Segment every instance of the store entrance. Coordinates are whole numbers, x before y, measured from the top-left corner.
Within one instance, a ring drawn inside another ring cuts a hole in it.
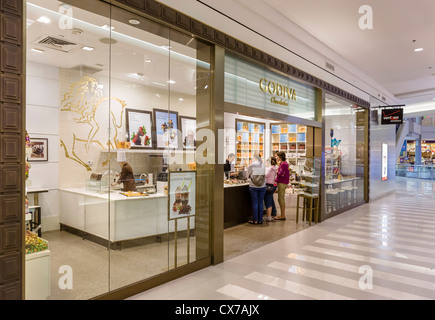
[[[309,226],[307,218],[303,220],[303,210],[299,209],[299,222],[296,222],[297,199],[299,194],[318,194],[320,163],[319,159],[314,158],[314,127],[295,122],[288,122],[277,119],[270,119],[232,113],[225,113],[225,151],[224,206],[224,259],[227,260],[266,244],[283,238]],[[288,180],[283,191],[274,190],[271,205],[269,199],[263,202],[263,216],[262,223],[255,224],[251,223],[253,215],[253,196],[250,192],[248,169],[249,165],[256,161],[257,153],[261,158],[261,162],[266,170],[267,182],[271,182],[280,165],[274,161],[281,157],[288,171]],[[271,207],[269,217],[265,206]],[[302,199],[299,207],[304,205]]]

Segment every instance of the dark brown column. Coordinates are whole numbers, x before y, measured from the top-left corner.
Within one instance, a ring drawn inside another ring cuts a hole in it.
[[[23,224],[24,216],[24,152],[25,136],[24,113],[24,86],[23,73],[24,67],[23,46],[23,0],[0,0],[0,300],[18,300],[23,299],[24,267],[24,228]]]

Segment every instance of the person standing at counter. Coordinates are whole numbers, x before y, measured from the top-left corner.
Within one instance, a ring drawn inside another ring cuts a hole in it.
[[[273,157],[267,160],[266,167],[266,190],[264,199],[266,210],[266,217],[267,215],[266,221],[273,221],[272,217],[272,213],[275,206],[274,198],[273,197],[275,192],[277,188],[275,180],[276,180],[276,174],[277,172],[276,161]],[[275,210],[276,213],[276,207]]]
[[[117,161],[119,164],[121,168],[121,172],[117,181],[113,184],[111,185],[113,186],[117,184],[123,183],[123,190],[124,192],[131,191],[137,191],[134,177],[132,168],[126,161],[126,153],[123,151],[118,151],[117,156]]]
[[[252,220],[249,221],[249,223],[254,224],[263,224],[263,207],[264,197],[266,189],[265,169],[260,156],[258,153],[254,153],[253,162],[249,165],[247,171],[249,182],[249,189],[251,198],[252,206]]]
[[[286,220],[285,205],[285,191],[288,186],[290,173],[289,172],[289,166],[287,162],[285,153],[281,151],[277,153],[277,158],[279,166],[276,179],[278,190],[278,202],[280,207],[281,215],[276,217],[275,216],[275,220]]]
[[[232,164],[236,157],[235,158],[235,154],[231,153],[228,156],[224,165],[224,172],[227,179],[230,179],[232,175],[234,175],[233,171]]]

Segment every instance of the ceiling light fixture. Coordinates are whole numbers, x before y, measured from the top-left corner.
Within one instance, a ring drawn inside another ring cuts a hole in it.
[[[143,74],[139,73],[132,73],[128,74],[128,77],[139,80],[144,80],[143,78]]]
[[[49,24],[51,21],[48,17],[42,16],[36,20],[41,23]]]
[[[129,23],[133,25],[137,25],[140,24],[140,21],[135,19],[131,19],[130,18]]]
[[[173,80],[168,80],[167,83],[171,84],[175,84],[176,82]]]
[[[151,82],[156,85],[165,87],[165,85],[161,83],[155,82]]]
[[[93,51],[95,48],[88,46],[83,46],[81,49],[85,51]]]
[[[420,52],[424,50],[423,48],[417,48],[413,50],[416,52]]]
[[[44,51],[40,49],[34,48],[32,48],[31,51],[34,52],[39,53],[43,53]]]
[[[108,30],[113,30],[116,28],[112,26],[111,28],[110,26],[106,24],[100,27],[103,29]]]
[[[144,61],[147,63],[151,63],[153,61],[150,59],[145,59]]]

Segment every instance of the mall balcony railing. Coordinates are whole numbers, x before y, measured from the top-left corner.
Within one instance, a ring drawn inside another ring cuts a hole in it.
[[[402,177],[413,178],[428,180],[435,180],[435,165],[423,165],[403,164],[396,164],[396,176]]]

